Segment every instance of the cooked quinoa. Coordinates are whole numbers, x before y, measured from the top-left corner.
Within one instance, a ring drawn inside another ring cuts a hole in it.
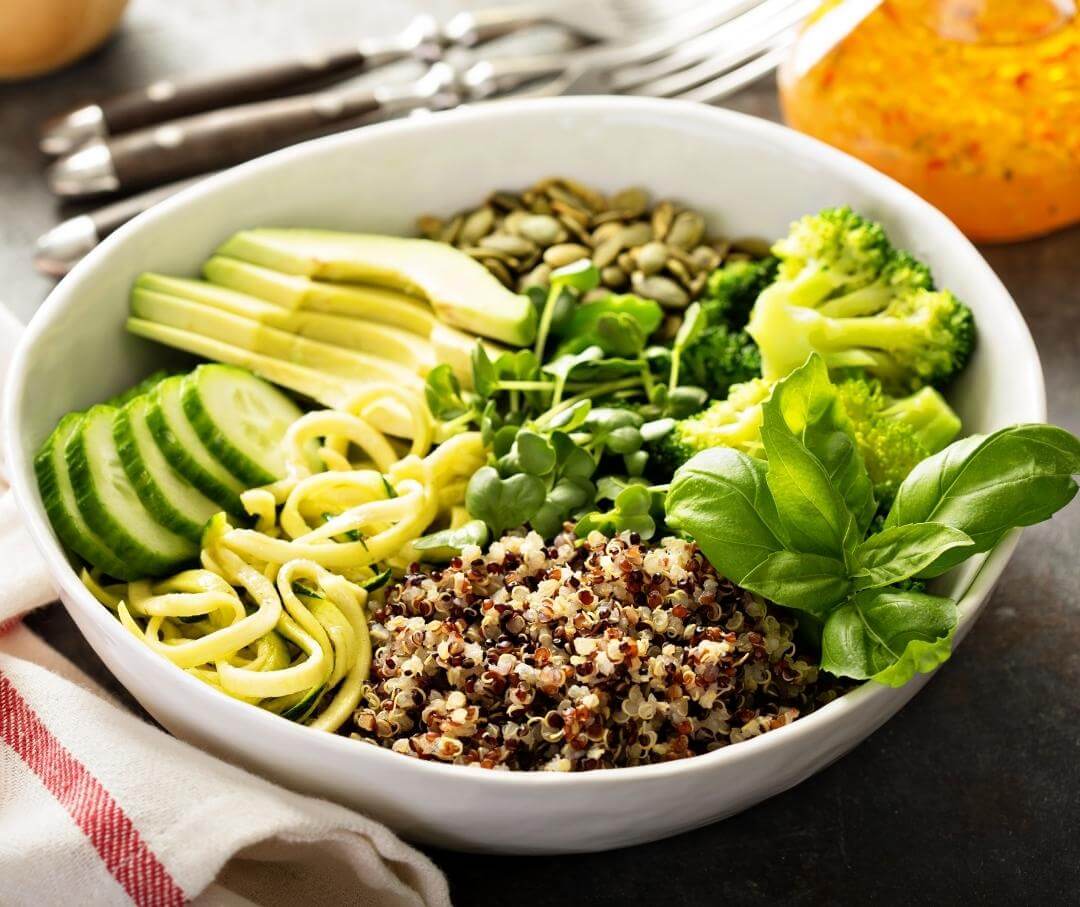
[[[571,771],[652,763],[700,754],[784,726],[837,694],[819,683],[817,667],[799,656],[794,639],[795,620],[770,612],[766,603],[718,576],[694,544],[670,537],[652,545],[627,532],[610,540],[595,532],[577,546],[572,535],[562,534],[548,547],[538,534],[510,535],[492,544],[486,554],[473,546],[443,569],[413,570],[391,589],[373,619],[374,658],[371,685],[354,717],[353,737],[424,759],[494,768]]]

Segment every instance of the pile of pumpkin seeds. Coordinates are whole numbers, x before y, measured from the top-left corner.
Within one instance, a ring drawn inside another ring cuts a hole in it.
[[[675,313],[702,295],[709,273],[726,260],[748,257],[747,253],[733,248],[730,242],[707,237],[705,216],[691,208],[666,200],[653,205],[647,191],[633,186],[608,196],[568,178],[547,178],[521,193],[494,191],[482,206],[445,219],[426,215],[418,220],[418,230],[427,238],[452,244],[483,264],[507,287],[521,293],[534,286],[546,287],[552,270],[589,257],[600,271],[603,287],[592,292],[599,297],[611,292],[630,292],[653,300]]]

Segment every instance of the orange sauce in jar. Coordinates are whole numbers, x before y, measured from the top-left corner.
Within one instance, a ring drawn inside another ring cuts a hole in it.
[[[1008,241],[1037,235],[1080,220],[1080,21],[1075,0],[881,0],[827,0],[807,25],[779,73],[782,109],[789,124],[860,158],[912,188],[951,217],[970,238],[983,241]]]

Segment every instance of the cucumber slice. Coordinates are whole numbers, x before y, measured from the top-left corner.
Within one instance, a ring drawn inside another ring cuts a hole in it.
[[[184,379],[182,394],[184,412],[201,440],[223,466],[250,486],[265,485],[282,478],[287,471],[282,441],[288,427],[301,416],[301,411],[293,402],[273,386],[243,369],[223,364],[204,364]]]
[[[125,391],[105,401],[106,405],[122,407],[134,399],[149,392],[159,383],[171,374],[167,371],[163,369],[156,371]]]
[[[142,503],[161,524],[196,543],[200,543],[203,526],[213,515],[221,510],[221,506],[200,492],[172,467],[154,440],[147,423],[147,414],[151,404],[145,395],[136,397],[118,411],[114,427],[115,439],[121,462]]]
[[[91,408],[66,445],[65,456],[78,507],[87,523],[119,557],[142,575],[164,575],[197,555],[198,546],[160,524],[143,505],[120,461],[114,437],[114,427],[117,411],[114,407],[100,405]]]
[[[68,471],[64,453],[67,442],[83,422],[83,414],[75,412],[64,416],[42,446],[34,460],[34,467],[43,503],[53,528],[65,546],[91,565],[120,580],[137,579],[137,573],[122,561],[87,524],[78,507]]]
[[[238,497],[247,487],[221,465],[205,446],[185,415],[182,400],[182,387],[185,376],[174,376],[159,383],[149,397],[147,424],[152,435],[170,465],[203,494],[216,502],[227,512],[237,517],[246,518],[246,513]]]

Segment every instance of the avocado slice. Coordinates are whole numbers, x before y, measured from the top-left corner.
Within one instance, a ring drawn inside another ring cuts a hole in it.
[[[346,409],[369,381],[347,379],[235,346],[213,337],[132,316],[125,325],[132,334],[211,360],[243,367],[272,383],[333,409]],[[379,401],[365,410],[363,415],[377,428],[396,437],[408,438],[412,436],[412,421],[405,408],[395,401]]]
[[[438,317],[448,324],[519,347],[530,344],[536,335],[537,312],[528,298],[508,291],[485,267],[452,246],[427,240],[375,235],[311,230],[262,228],[238,232],[218,249],[217,253],[283,272],[327,280],[369,284],[399,290],[430,302]]]
[[[348,379],[360,381],[384,381],[412,388],[422,389],[422,383],[417,374],[383,358],[308,339],[190,300],[137,288],[132,296],[132,314],[137,318],[162,324],[219,340],[234,347]]]
[[[247,295],[202,281],[145,273],[137,279],[133,293],[133,308],[152,300],[154,294],[176,297],[212,307],[298,336],[384,358],[424,377],[437,363],[435,350],[432,343],[410,332],[383,324],[339,316],[286,309]]]
[[[433,311],[426,303],[395,291],[372,287],[348,286],[312,280],[306,277],[283,273],[225,256],[215,255],[203,265],[203,275],[210,283],[238,291],[288,309],[298,309],[356,318],[388,324],[427,337],[439,322]]]

